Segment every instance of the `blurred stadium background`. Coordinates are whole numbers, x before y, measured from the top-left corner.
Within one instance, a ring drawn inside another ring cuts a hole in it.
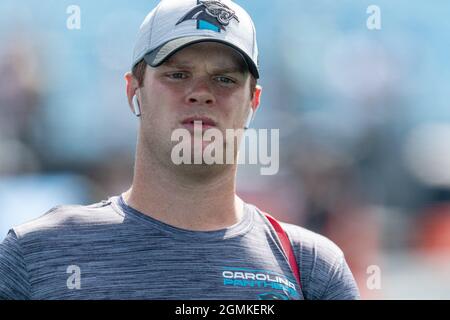
[[[237,0],[254,17],[259,39],[263,93],[262,106],[254,123],[255,128],[280,128],[280,172],[274,176],[260,176],[258,166],[241,166],[238,179],[238,192],[246,200],[260,206],[283,220],[298,224],[327,236],[342,248],[357,280],[364,299],[450,299],[450,44],[449,1],[329,0],[306,1],[302,0]],[[157,1],[143,0],[126,1],[2,0],[0,4],[0,173],[0,239],[4,237],[10,227],[39,216],[57,204],[97,202],[125,190],[131,182],[137,122],[127,107],[123,75],[129,68],[134,40],[141,21]],[[81,10],[81,30],[69,30],[66,26],[68,5],[78,5]],[[378,5],[381,10],[381,30],[367,30],[368,5]],[[379,267],[381,274],[381,288],[371,289],[366,284],[370,279],[369,265]]]

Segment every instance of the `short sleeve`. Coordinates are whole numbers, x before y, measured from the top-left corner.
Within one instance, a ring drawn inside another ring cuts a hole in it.
[[[338,260],[334,267],[330,273],[330,278],[323,296],[319,299],[324,300],[356,300],[360,299],[359,291],[355,280],[345,259],[343,253]]]
[[[30,288],[27,270],[23,255],[18,238],[14,231],[10,230],[7,236],[0,245],[0,300],[26,300],[30,298]]]
[[[284,228],[289,232],[290,239],[297,256],[297,260],[300,271],[303,296],[308,300],[353,300],[360,299],[359,289],[351,271],[345,259],[344,253],[334,242],[322,235],[292,224],[284,224]]]

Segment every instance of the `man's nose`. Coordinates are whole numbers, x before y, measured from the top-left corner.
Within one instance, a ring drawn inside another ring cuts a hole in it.
[[[196,79],[193,84],[190,92],[186,97],[186,102],[190,105],[206,105],[211,106],[215,104],[215,98],[213,93],[207,80],[208,79]]]

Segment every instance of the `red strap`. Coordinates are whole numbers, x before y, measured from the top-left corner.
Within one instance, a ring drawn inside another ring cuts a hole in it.
[[[263,213],[272,225],[274,228],[280,240],[283,249],[285,253],[288,258],[289,263],[296,279],[301,289],[300,273],[296,259],[292,248],[291,243],[286,233],[278,221],[268,213],[263,212]]]

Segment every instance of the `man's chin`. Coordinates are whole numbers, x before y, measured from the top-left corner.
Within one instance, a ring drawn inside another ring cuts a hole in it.
[[[208,181],[212,179],[216,179],[221,176],[225,177],[229,177],[229,174],[225,173],[233,169],[234,165],[220,164],[208,164],[204,162],[200,164],[182,164],[177,166],[177,177],[182,177],[187,180],[195,182],[201,182]]]

